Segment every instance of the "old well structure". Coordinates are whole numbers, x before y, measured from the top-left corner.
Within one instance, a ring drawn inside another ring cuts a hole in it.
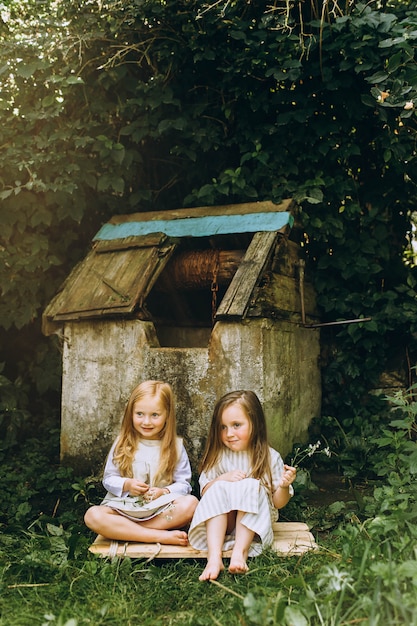
[[[258,394],[266,412],[270,443],[285,456],[295,443],[305,440],[310,421],[320,413],[321,389],[319,358],[319,330],[310,326],[317,320],[314,293],[304,275],[301,248],[291,238],[294,202],[287,200],[278,205],[268,202],[125,215],[112,218],[97,234],[88,255],[71,273],[43,314],[44,334],[59,333],[63,348],[61,454],[62,461],[84,472],[99,472],[118,427],[131,389],[141,380],[158,379],[171,382],[176,394],[179,433],[183,436],[195,471],[206,437],[215,400],[230,390],[251,389]]]

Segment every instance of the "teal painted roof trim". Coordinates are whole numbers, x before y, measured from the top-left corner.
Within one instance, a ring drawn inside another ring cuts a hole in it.
[[[158,220],[138,222],[126,222],[118,224],[106,223],[99,231],[93,240],[109,240],[120,239],[135,236],[141,236],[156,233],[163,233],[170,237],[205,237],[215,235],[238,233],[277,231],[288,225],[292,228],[294,221],[293,216],[288,212],[264,212],[249,214],[194,217],[168,220]]]

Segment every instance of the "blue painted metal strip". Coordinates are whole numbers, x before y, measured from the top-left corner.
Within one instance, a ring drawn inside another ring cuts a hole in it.
[[[258,213],[239,215],[229,215],[182,218],[170,220],[160,220],[137,222],[128,222],[117,224],[104,224],[93,240],[109,240],[120,239],[133,236],[141,236],[160,232],[172,237],[202,237],[225,234],[277,231],[287,225],[292,226],[294,222],[293,216],[288,212],[263,212]]]

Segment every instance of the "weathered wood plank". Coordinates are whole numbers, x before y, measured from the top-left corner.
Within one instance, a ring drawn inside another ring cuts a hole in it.
[[[257,298],[254,308],[260,316],[264,316],[268,317],[281,311],[301,313],[301,297],[299,289],[298,279],[294,279],[288,276],[270,273],[266,282],[261,286],[257,292]],[[306,316],[318,317],[316,297],[315,291],[310,283],[304,283],[304,303]]]
[[[271,264],[271,268],[274,273],[288,276],[294,278],[298,278],[299,274],[300,246],[295,242],[290,240],[286,237],[281,236],[275,250],[275,253]]]
[[[192,217],[198,217],[230,215],[244,215],[252,213],[287,212],[291,212],[296,206],[294,199],[284,199],[281,203],[277,204],[270,201],[266,201],[216,206],[207,206],[192,208],[172,210],[134,213],[126,215],[115,215],[108,222],[112,224],[119,224],[129,222],[144,222],[164,220],[173,220],[184,219]]]
[[[123,557],[152,559],[156,558],[163,559],[206,558],[207,554],[205,551],[199,551],[189,546],[185,547],[156,544],[151,544],[131,542],[113,542],[99,535],[89,549],[93,553],[101,557]],[[272,549],[279,554],[287,556],[298,555],[318,548],[313,536],[306,524],[298,522],[278,522],[273,525],[274,539]],[[223,553],[223,558],[230,558],[231,550]]]
[[[216,235],[247,233],[254,233],[260,230],[265,231],[278,231],[292,226],[294,217],[288,212],[265,212],[263,213],[253,213],[225,215],[207,215],[196,217],[187,215],[182,219],[167,219],[143,221],[126,221],[116,224],[109,222],[103,225],[99,232],[95,235],[94,240],[105,240],[120,239],[130,237],[145,236],[157,232],[163,233],[170,237],[178,238],[185,237],[208,237]]]
[[[144,236],[135,236],[118,239],[108,240],[98,240],[94,242],[94,249],[97,253],[123,250],[133,248],[144,248],[156,246],[161,246],[168,238],[162,233],[152,233]]]
[[[234,317],[243,318],[249,306],[251,297],[273,250],[277,237],[277,232],[256,232],[238,269],[216,313],[216,319],[220,319],[226,317]]]
[[[89,263],[95,253],[92,249],[84,259],[77,264],[66,278],[59,291],[49,303],[45,309],[42,316],[42,331],[45,336],[51,335],[61,329],[62,325],[60,322],[57,323],[54,318],[57,311],[59,311],[65,304],[67,291],[71,288],[71,284],[78,279],[84,270],[85,265]]]

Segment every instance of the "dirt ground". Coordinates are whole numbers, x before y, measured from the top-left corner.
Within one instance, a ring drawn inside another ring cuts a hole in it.
[[[350,501],[355,500],[354,489],[348,480],[344,477],[338,474],[321,472],[313,472],[311,475],[311,480],[318,490],[310,491],[306,499],[311,506],[325,506],[337,501]]]

